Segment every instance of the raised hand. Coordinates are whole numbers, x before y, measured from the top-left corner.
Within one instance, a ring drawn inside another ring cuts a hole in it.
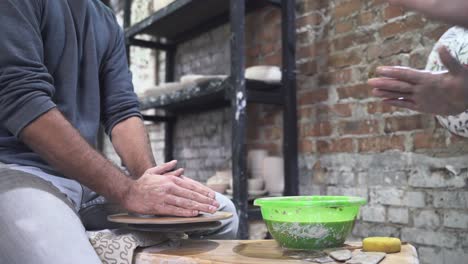
[[[468,1],[464,0],[387,0],[389,3],[397,5],[416,11],[418,11],[436,19],[442,20],[448,23],[465,27],[468,27]]]
[[[373,95],[384,99],[384,103],[426,113],[441,115],[456,115],[468,109],[468,69],[459,63],[444,46],[438,50],[442,62],[449,71],[440,73],[434,73],[407,68],[399,67],[378,67],[377,72],[380,78],[369,79],[368,83],[373,88]]]
[[[202,184],[185,177],[181,175],[181,169],[172,172],[176,165],[177,161],[172,161],[147,170],[144,175],[134,182],[130,187],[122,205],[128,210],[135,213],[160,215],[183,216],[188,217],[197,215],[201,212],[209,213],[213,213],[217,211],[219,204],[215,199],[215,192]]]

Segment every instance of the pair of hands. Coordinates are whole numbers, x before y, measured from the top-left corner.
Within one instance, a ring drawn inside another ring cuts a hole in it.
[[[177,161],[172,161],[147,170],[140,178],[134,181],[129,188],[122,204],[129,211],[142,214],[179,216],[187,217],[196,216],[201,212],[210,213],[215,213],[220,205],[215,199],[215,192],[202,184],[183,176],[183,169],[173,170],[176,167]]]
[[[435,73],[400,67],[379,67],[376,72],[381,77],[368,80],[368,84],[373,88],[373,95],[384,99],[383,102],[393,106],[406,108],[420,112],[441,115],[456,115],[461,113],[468,109],[468,68],[460,64],[450,53],[445,47],[438,49],[441,61],[449,72]]]
[[[462,26],[468,28],[468,1],[464,0],[388,0],[388,2],[392,4],[401,6],[415,11],[418,11],[433,18],[438,19],[451,24]]]
[[[407,68],[397,67],[378,67],[377,72],[380,78],[369,79],[368,83],[373,88],[373,95],[384,99],[384,103],[398,107],[402,107],[421,112],[440,115],[456,115],[468,109],[468,69],[459,63],[449,52],[445,47],[439,50],[440,59],[449,72],[441,73],[431,73]],[[397,5],[417,11],[421,12],[431,17],[442,20],[446,22],[463,26],[468,28],[468,1],[462,0],[388,0],[389,3]]]

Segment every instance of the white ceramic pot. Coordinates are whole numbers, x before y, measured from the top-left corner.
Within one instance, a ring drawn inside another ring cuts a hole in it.
[[[253,179],[248,179],[248,191],[250,192],[255,191],[259,191],[264,189],[264,180],[261,178],[251,178]]]
[[[222,183],[218,184],[207,184],[207,187],[211,188],[212,190],[221,194],[224,194],[228,188],[229,184],[227,183]]]
[[[263,164],[263,177],[265,182],[266,188],[270,194],[270,195],[275,196],[282,196],[284,189],[284,159],[280,157],[270,157],[272,156],[264,158]]]
[[[247,167],[248,171],[252,177],[253,178],[261,178],[263,174],[263,161],[265,157],[267,157],[268,153],[266,150],[256,149],[248,151],[247,163]]]

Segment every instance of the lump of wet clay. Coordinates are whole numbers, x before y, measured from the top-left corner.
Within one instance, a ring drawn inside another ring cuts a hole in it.
[[[364,253],[362,252],[355,255],[349,260],[345,263],[348,264],[377,264],[381,262],[385,257],[387,253],[374,252],[368,253]]]
[[[343,262],[347,260],[351,259],[352,255],[352,253],[350,250],[346,250],[346,249],[344,250],[339,250],[328,252],[329,256],[338,261],[342,261]]]

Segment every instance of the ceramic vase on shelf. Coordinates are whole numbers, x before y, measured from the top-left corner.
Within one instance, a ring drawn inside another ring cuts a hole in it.
[[[232,174],[230,170],[226,170],[222,171],[217,171],[214,176],[210,177],[207,181],[206,185],[213,190],[222,194],[226,191],[232,181]]]
[[[251,178],[262,178],[263,176],[263,160],[267,157],[268,153],[266,150],[258,149],[255,149],[248,151],[247,162],[247,168],[249,175],[250,173]]]
[[[284,160],[282,157],[276,157],[270,156],[264,158],[263,163],[263,177],[265,182],[266,188],[271,196],[282,196],[284,191]]]

